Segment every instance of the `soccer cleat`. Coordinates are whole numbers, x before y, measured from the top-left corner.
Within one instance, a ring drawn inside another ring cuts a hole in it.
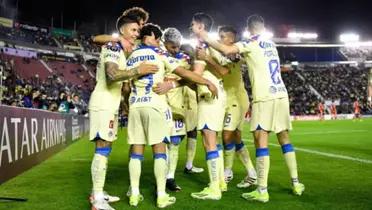
[[[143,201],[144,197],[140,194],[138,195],[131,195],[129,198],[129,204],[130,206],[134,206],[134,207],[138,206],[139,202]]]
[[[96,200],[94,198],[91,202],[91,210],[115,210],[115,209],[111,207],[105,199],[100,200]]]
[[[257,185],[257,180],[256,178],[252,178],[248,176],[246,176],[241,182],[237,184],[237,187],[240,188],[247,188],[253,185]]]
[[[168,190],[172,191],[177,192],[181,191],[181,187],[177,185],[175,179],[167,179],[166,182],[166,186]]]
[[[230,168],[230,171],[229,169],[225,169],[224,174],[225,182],[228,183],[233,180],[233,172]]]
[[[304,184],[300,183],[296,183],[298,184],[294,184],[292,188],[293,193],[296,195],[301,196],[303,193],[305,189],[305,188]]]
[[[167,194],[163,196],[158,196],[157,199],[157,207],[160,208],[164,208],[173,204],[176,202],[176,198],[171,196],[168,195],[170,194]]]
[[[265,203],[269,201],[269,196],[268,192],[262,193],[258,192],[258,190],[254,190],[254,191],[247,193],[243,193],[242,196],[244,199],[251,201],[257,201]]]
[[[212,190],[211,188],[207,187],[200,192],[192,193],[191,192],[191,197],[192,197],[196,199],[207,200],[220,200],[222,196],[222,195],[220,190]]]
[[[227,192],[228,191],[228,187],[226,182],[222,181],[220,183],[220,188],[221,192]]]
[[[186,174],[191,174],[200,173],[204,172],[204,169],[203,168],[199,168],[194,166],[190,169],[189,169],[185,167],[184,172]]]
[[[111,203],[116,202],[120,200],[120,197],[116,196],[112,196],[108,194],[108,193],[104,191],[103,194],[104,192],[104,199],[109,203]],[[91,204],[94,199],[94,197],[92,193],[89,198],[90,202],[91,202]]]

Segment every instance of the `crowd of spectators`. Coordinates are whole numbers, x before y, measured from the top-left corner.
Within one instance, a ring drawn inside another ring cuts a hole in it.
[[[87,113],[87,104],[89,100],[90,90],[82,87],[81,85],[73,85],[70,83],[64,83],[56,74],[48,76],[45,80],[41,80],[37,74],[28,79],[20,78],[15,72],[13,62],[12,60],[2,60],[0,62],[0,66],[3,70],[3,75],[2,104],[13,106],[47,110],[55,112],[80,114],[83,115]]]
[[[38,31],[32,31],[26,30],[19,28],[8,28],[1,25],[0,26],[0,38],[4,38],[6,39],[20,41],[27,42],[29,43],[42,45],[56,47],[58,46],[54,39],[53,38],[49,33]]]
[[[368,46],[361,46],[359,47],[346,47],[340,48],[340,51],[350,60],[356,60],[361,61],[368,60],[372,60],[372,47]]]
[[[368,112],[366,97],[368,80],[368,69],[355,67],[344,65],[338,65],[340,66],[331,67],[323,69],[306,69],[305,71],[301,71],[301,75],[305,78],[307,84],[311,85],[325,98],[323,99],[331,101],[334,100],[340,100],[340,104],[338,107],[338,113],[351,113],[353,109],[352,105],[355,100],[358,99],[361,106],[361,110],[365,113]]]

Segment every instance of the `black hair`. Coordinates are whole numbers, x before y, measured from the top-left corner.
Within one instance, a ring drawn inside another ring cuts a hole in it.
[[[138,38],[143,39],[145,35],[146,36],[151,36],[153,33],[156,39],[161,38],[163,33],[162,32],[160,26],[151,23],[147,23],[147,25],[146,23],[142,29],[141,28],[140,37]]]
[[[247,24],[248,28],[256,28],[258,24],[259,25],[264,25],[264,20],[262,16],[256,14],[249,16],[247,19]]]
[[[117,20],[116,25],[117,30],[120,32],[120,29],[123,25],[131,23],[135,23],[139,24],[139,21],[137,17],[132,15],[124,15],[120,16]]]
[[[205,24],[204,25],[206,31],[210,31],[213,25],[213,20],[211,16],[205,13],[201,12],[194,14],[193,18],[191,19],[193,20],[199,23]]]
[[[138,20],[142,19],[145,22],[147,22],[149,18],[149,13],[142,8],[140,7],[133,7],[129,9],[128,9],[123,12],[123,15],[127,15],[134,16],[138,18]]]
[[[234,34],[235,36],[237,35],[237,31],[236,30],[233,26],[223,25],[224,26],[219,26],[218,28],[218,32],[230,32]]]

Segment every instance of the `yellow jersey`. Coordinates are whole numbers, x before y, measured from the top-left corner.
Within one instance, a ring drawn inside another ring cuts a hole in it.
[[[270,40],[263,37],[259,35],[255,35],[246,40],[235,43],[235,46],[238,47],[240,53],[243,57],[248,67],[248,71],[252,89],[253,102],[273,100],[274,99],[288,97],[287,91],[284,83],[281,77],[280,68],[280,62],[277,49],[275,43]]]
[[[150,74],[140,77],[136,79],[132,79],[131,83],[132,89],[129,99],[129,105],[130,109],[138,107],[149,107],[154,108],[160,111],[165,111],[168,107],[167,101],[165,95],[159,95],[152,91],[153,87],[157,85],[156,84],[164,81],[165,75],[170,73],[174,71],[179,65],[178,60],[171,57],[165,52],[156,47],[148,46],[142,44],[138,46],[138,48],[132,52],[132,54],[128,57],[127,66],[129,70],[138,67],[141,63],[145,62],[149,64],[153,64],[158,66],[159,70],[154,74]]]
[[[91,95],[89,103],[89,109],[97,111],[100,110],[109,110],[114,112],[114,113],[118,112],[119,107],[121,99],[122,81],[112,82],[107,81],[105,69],[105,63],[110,62],[117,64],[120,70],[126,70],[126,59],[123,47],[118,43],[112,43],[110,42],[103,46],[100,54],[100,58],[99,62],[97,66],[96,77],[96,85]]]

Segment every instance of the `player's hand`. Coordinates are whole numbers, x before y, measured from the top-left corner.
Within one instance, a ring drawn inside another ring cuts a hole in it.
[[[206,52],[206,50],[201,48],[197,48],[196,51],[197,58],[201,60],[207,61],[209,58],[209,57]]]
[[[156,94],[161,95],[165,94],[170,90],[174,87],[173,86],[172,82],[168,81],[167,82],[157,83],[155,87],[153,87],[153,90]]]
[[[147,75],[149,74],[153,74],[157,72],[158,70],[158,66],[157,66],[153,64],[148,64],[145,62],[144,62],[140,64],[138,68],[138,75],[141,76]]]
[[[208,82],[207,85],[208,89],[210,90],[212,94],[212,98],[218,98],[218,90],[216,86],[212,83],[210,82]]]

